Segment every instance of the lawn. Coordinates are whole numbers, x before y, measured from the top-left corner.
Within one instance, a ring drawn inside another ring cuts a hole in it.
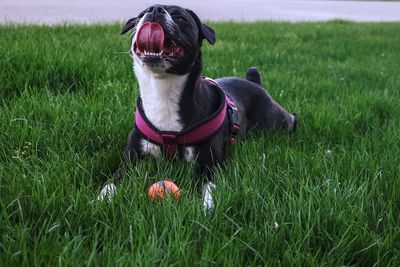
[[[215,210],[209,217],[203,215],[201,193],[196,189],[193,168],[187,163],[148,159],[130,169],[112,203],[93,202],[101,188],[122,161],[122,154],[133,120],[135,101],[138,91],[128,53],[129,37],[119,35],[120,25],[66,26],[0,26],[0,266],[103,266],[207,265],[228,266],[282,265],[287,266],[336,266],[347,265],[370,266],[398,266],[400,262],[400,73],[400,23],[372,24],[334,21],[325,23],[211,23],[217,34],[216,46],[203,45],[204,75],[214,78],[225,76],[243,76],[248,66],[257,66],[261,72],[263,83],[274,98],[290,111],[299,114],[300,127],[295,134],[252,133],[229,149],[228,169],[216,173]],[[153,203],[145,196],[148,186],[159,179],[167,177],[176,182],[183,191],[180,201],[167,200],[161,203]]]

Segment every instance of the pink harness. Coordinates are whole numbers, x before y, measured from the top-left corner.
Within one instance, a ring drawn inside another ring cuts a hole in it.
[[[164,152],[169,156],[173,157],[177,152],[178,145],[183,145],[188,146],[198,144],[206,141],[216,134],[223,124],[227,113],[230,121],[230,143],[236,143],[236,137],[240,129],[238,122],[237,109],[235,104],[229,96],[224,93],[217,82],[209,78],[204,78],[207,82],[212,83],[217,90],[221,100],[218,110],[206,119],[191,127],[183,130],[181,132],[161,131],[152,125],[145,115],[140,97],[138,97],[137,108],[135,115],[135,123],[138,130],[151,142],[163,147]]]

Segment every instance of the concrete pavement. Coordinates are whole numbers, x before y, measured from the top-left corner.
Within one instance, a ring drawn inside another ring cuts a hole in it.
[[[169,0],[164,3],[180,5],[192,9],[204,20],[221,21],[231,20],[242,21],[268,20],[281,21],[321,21],[335,19],[340,19],[356,21],[371,21],[375,22],[386,21],[400,21],[400,2],[351,1],[301,0],[213,0],[181,1]],[[73,23],[121,22],[136,15],[145,8],[153,4],[164,1],[134,0],[120,0],[116,1],[102,0],[0,0],[0,23],[38,23],[42,24]]]

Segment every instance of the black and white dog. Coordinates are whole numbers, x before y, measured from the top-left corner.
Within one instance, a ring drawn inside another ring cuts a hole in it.
[[[272,99],[261,86],[259,71],[251,67],[247,73],[247,79],[233,78],[223,78],[213,81],[201,77],[202,63],[201,47],[204,39],[213,45],[216,41],[215,31],[201,22],[197,15],[190,10],[178,6],[162,5],[154,5],[128,21],[122,30],[122,34],[131,31],[132,37],[130,52],[133,59],[134,70],[139,84],[140,95],[137,102],[136,123],[130,135],[125,152],[127,161],[137,163],[143,155],[148,154],[157,157],[168,151],[168,155],[183,157],[186,161],[194,162],[203,183],[204,209],[209,210],[213,208],[212,190],[215,186],[212,179],[213,169],[224,164],[224,148],[227,139],[236,137],[232,134],[232,123],[240,125],[240,133],[244,133],[248,127],[284,129],[289,131],[295,129],[297,124],[295,115],[287,112]],[[114,174],[115,182],[108,184],[101,191],[99,199],[111,199],[116,191],[115,183],[120,180],[124,168],[120,168]],[[202,128],[195,138],[189,141],[191,132]],[[234,102],[233,107],[228,107],[227,102]]]

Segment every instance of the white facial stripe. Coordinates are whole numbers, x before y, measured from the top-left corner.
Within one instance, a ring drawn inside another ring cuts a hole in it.
[[[173,20],[171,16],[167,10],[164,11],[166,11],[165,15],[166,13],[166,21],[168,22],[172,22],[173,24]]]

